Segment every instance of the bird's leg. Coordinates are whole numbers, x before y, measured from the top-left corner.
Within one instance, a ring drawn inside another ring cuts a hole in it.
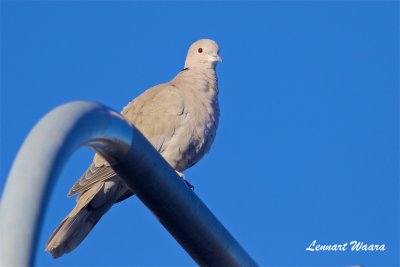
[[[194,186],[187,180],[186,179],[183,173],[182,173],[178,171],[175,172],[183,179],[183,180],[188,187],[190,189],[194,190]]]

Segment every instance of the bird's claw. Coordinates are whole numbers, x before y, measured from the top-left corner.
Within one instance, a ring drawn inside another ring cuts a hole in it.
[[[194,188],[193,184],[192,184],[187,180],[183,174],[184,173],[182,173],[178,171],[176,171],[177,173],[182,179],[185,183],[188,188],[194,190]]]
[[[188,187],[189,189],[194,190],[194,188],[193,184],[191,184],[188,180],[184,179],[183,180]]]

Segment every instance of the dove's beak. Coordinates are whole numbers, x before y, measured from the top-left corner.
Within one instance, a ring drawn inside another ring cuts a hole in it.
[[[222,62],[222,58],[218,55],[217,54],[215,55],[210,55],[210,60],[213,62]]]

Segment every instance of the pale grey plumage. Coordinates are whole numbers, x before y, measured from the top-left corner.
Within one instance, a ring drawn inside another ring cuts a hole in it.
[[[184,68],[174,79],[167,83],[161,84],[149,89],[129,103],[121,113],[141,131],[144,135],[178,173],[182,172],[195,164],[208,152],[215,137],[219,115],[217,77],[215,71],[216,62],[221,60],[218,55],[219,47],[213,40],[203,39],[192,44],[187,55]],[[55,258],[69,252],[77,247],[103,215],[110,209],[113,204],[125,199],[133,194],[125,184],[115,173],[106,161],[96,154],[90,167],[74,185],[68,195],[80,193],[77,199],[77,205],[52,234],[47,243],[46,248]]]

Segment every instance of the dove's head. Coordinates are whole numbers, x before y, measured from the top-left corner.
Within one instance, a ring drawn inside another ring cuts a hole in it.
[[[217,62],[222,62],[222,58],[218,55],[219,51],[219,46],[215,41],[208,39],[202,39],[195,42],[190,46],[186,59],[185,64],[185,68],[215,68]]]

